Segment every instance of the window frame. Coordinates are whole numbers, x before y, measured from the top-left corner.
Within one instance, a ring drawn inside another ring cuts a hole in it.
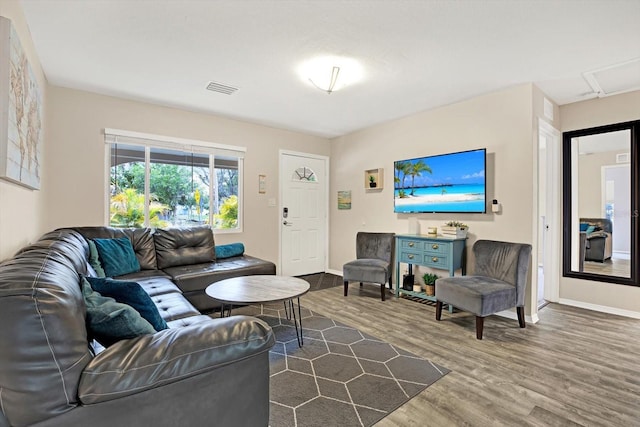
[[[151,148],[176,150],[188,153],[208,154],[211,181],[209,187],[209,224],[216,233],[225,234],[239,233],[243,232],[244,193],[243,189],[244,177],[244,158],[246,151],[246,147],[235,146],[204,141],[166,136],[130,131],[108,128],[104,128],[105,154],[105,165],[104,186],[105,196],[104,223],[110,227],[110,211],[111,195],[110,189],[111,167],[111,150],[112,144],[134,145],[144,147],[145,156],[145,187],[144,192],[145,200],[149,200]],[[213,218],[214,213],[213,208],[214,186],[218,185],[215,169],[215,158],[233,158],[237,160],[238,180],[237,188],[238,208],[237,227],[232,229],[220,228],[215,228]],[[145,218],[144,227],[148,227],[149,215],[148,206],[145,202]]]

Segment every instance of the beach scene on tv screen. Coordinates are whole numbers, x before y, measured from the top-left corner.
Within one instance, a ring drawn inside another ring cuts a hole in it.
[[[394,162],[394,211],[400,213],[431,212],[485,212],[485,150],[476,150],[400,161]]]

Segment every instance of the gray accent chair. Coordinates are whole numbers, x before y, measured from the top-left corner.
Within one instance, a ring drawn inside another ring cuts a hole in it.
[[[580,218],[580,224],[584,223],[596,227],[596,231],[586,233],[585,251],[584,260],[589,261],[604,262],[612,257],[612,229],[613,225],[610,219],[603,218]]]
[[[476,339],[482,339],[484,318],[497,312],[511,308],[516,307],[520,327],[525,328],[524,308],[526,283],[531,259],[531,245],[487,240],[479,240],[473,246],[475,261],[474,275],[444,278],[438,279],[435,286],[436,306],[436,320],[441,321],[443,302],[476,315]]]
[[[395,233],[382,233],[358,232],[356,238],[356,260],[343,264],[344,296],[348,296],[348,286],[350,281],[355,281],[360,282],[360,287],[365,283],[376,283],[381,285],[381,300],[385,301],[385,285],[388,281],[389,285],[389,289],[392,289],[392,271],[395,253]]]

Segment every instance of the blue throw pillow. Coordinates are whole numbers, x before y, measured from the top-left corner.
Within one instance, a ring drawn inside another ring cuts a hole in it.
[[[167,329],[168,325],[161,316],[157,308],[150,297],[137,282],[122,281],[105,278],[98,278],[86,277],[87,280],[93,290],[98,292],[104,296],[112,297],[118,302],[132,306],[145,319],[151,324],[156,331]]]
[[[97,277],[105,277],[105,272],[100,263],[99,256],[95,242],[89,239],[88,244],[90,252],[89,255],[89,263],[96,273]]]
[[[140,271],[140,264],[136,257],[131,241],[126,238],[116,238],[112,239],[93,239],[98,252],[101,265],[104,270],[105,276],[113,277]]]
[[[589,227],[589,224],[587,223],[580,223],[580,228],[578,229],[582,232],[586,232],[588,227]]]
[[[232,244],[221,245],[215,246],[215,253],[216,259],[222,259],[237,256],[243,255],[244,251],[244,247],[243,243],[230,243]]]
[[[142,317],[138,312],[128,305],[116,302],[113,298],[103,296],[93,290],[86,279],[82,277],[82,291],[87,312],[87,316],[86,321],[89,335],[94,338],[101,344],[106,347],[122,339],[128,339],[147,334],[152,334],[156,332],[152,325]]]

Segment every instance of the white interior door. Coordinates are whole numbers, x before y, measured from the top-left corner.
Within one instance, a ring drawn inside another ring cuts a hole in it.
[[[282,275],[295,276],[320,272],[324,272],[326,268],[328,184],[327,179],[328,157],[300,153],[280,152],[280,159],[280,260],[281,264],[280,271]]]

